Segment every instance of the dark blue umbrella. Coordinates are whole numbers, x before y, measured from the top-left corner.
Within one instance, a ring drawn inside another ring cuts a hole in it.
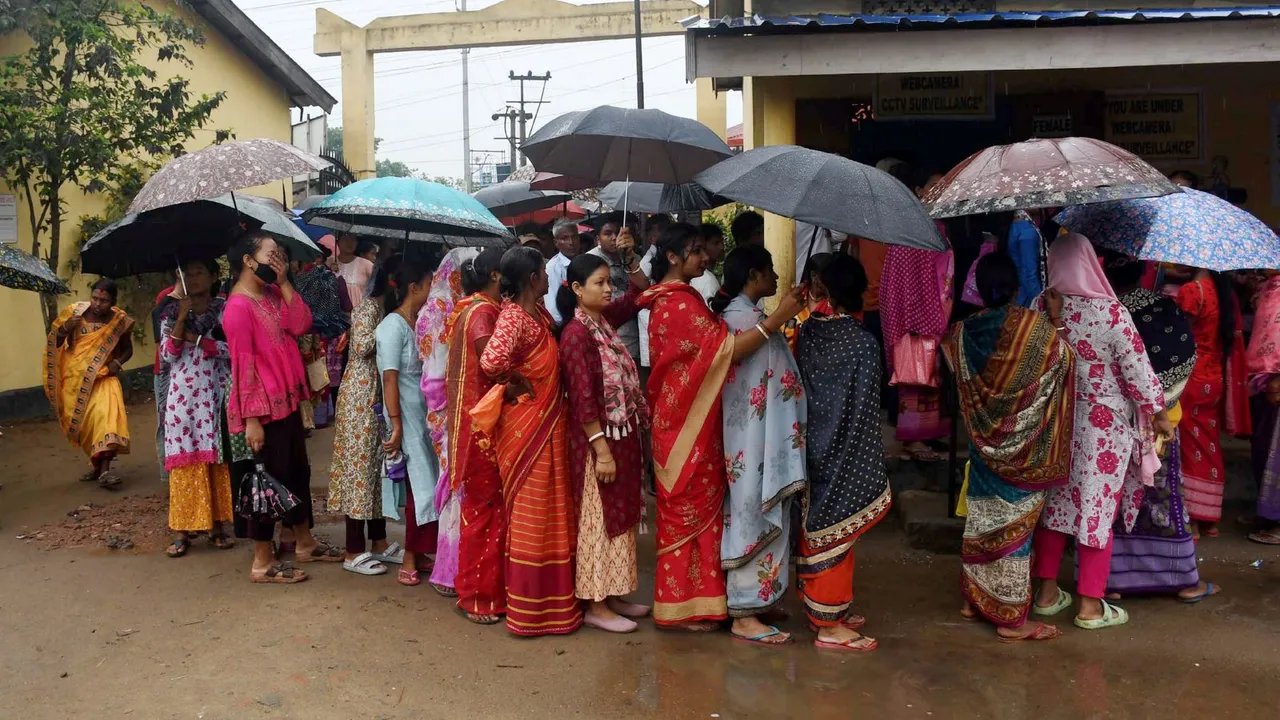
[[[54,294],[64,294],[69,292],[68,288],[43,261],[8,244],[0,244],[0,285],[15,289]]]

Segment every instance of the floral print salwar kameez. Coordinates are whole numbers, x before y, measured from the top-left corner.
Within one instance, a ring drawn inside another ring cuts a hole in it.
[[[364,299],[353,312],[348,345],[348,357],[344,380],[338,393],[333,458],[331,466],[327,506],[329,511],[342,514],[354,520],[382,520],[384,516],[382,504],[381,473],[382,452],[377,420],[373,409],[379,398],[379,376],[376,359],[376,332],[384,311],[380,299]]]
[[[185,321],[185,331],[196,338],[195,342],[174,339],[170,334],[176,323],[176,305],[170,305],[161,323],[160,360],[169,378],[165,407],[165,467],[169,474],[169,527],[176,532],[199,532],[212,530],[215,524],[233,520],[230,473],[222,441],[224,393],[230,377],[230,358],[226,342],[215,341],[211,335],[220,322],[224,301],[214,298],[203,313],[192,313]]]
[[[657,625],[675,626],[726,619],[728,613],[724,572],[721,566],[722,511],[727,487],[724,453],[721,392],[731,364],[734,341],[725,324],[710,312],[704,299],[686,282],[665,282],[650,287],[640,296],[639,306],[650,310],[649,335],[651,373],[646,390],[652,415],[653,459],[657,483],[657,556],[654,615]]]
[[[784,334],[771,335],[765,345],[730,369],[722,392],[725,458],[728,481],[721,554],[726,580],[729,615],[739,617],[762,614],[782,601],[789,586],[792,507],[794,498],[805,489],[805,442],[807,403],[800,373]],[[729,303],[721,317],[734,335],[753,332],[766,315],[745,296],[740,295]]]
[[[530,382],[535,393],[511,404],[502,401],[503,384],[495,385],[473,415],[476,428],[491,439],[502,478],[502,495],[509,525],[506,548],[506,626],[514,635],[529,636],[571,633],[583,623],[583,613],[575,594],[573,555],[576,538],[568,462],[565,400],[561,383],[558,347],[551,330],[554,321],[539,303],[536,317],[512,301],[505,302],[479,363],[490,379],[500,383],[513,371]]]

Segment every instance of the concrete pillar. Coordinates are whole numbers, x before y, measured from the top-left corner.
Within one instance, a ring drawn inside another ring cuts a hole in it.
[[[376,178],[376,162],[374,142],[374,56],[367,48],[366,33],[364,29],[354,27],[343,33],[341,40],[341,59],[343,139],[345,161],[358,179]]]
[[[759,106],[763,121],[762,146],[793,145],[796,140],[796,99],[792,78],[755,78],[755,105]],[[765,212],[765,245],[772,255],[779,280],[778,285],[780,292],[793,287],[795,278],[795,223],[792,219]],[[776,306],[776,296],[766,304],[771,308]]]
[[[723,93],[716,93],[713,88],[713,82],[711,78],[698,78],[695,83],[697,120],[712,130],[723,140],[727,140],[727,108],[726,98]]]
[[[743,151],[750,150],[764,145],[763,131],[764,127],[763,102],[757,88],[757,82],[765,82],[765,79],[758,80],[752,77],[743,77],[742,97],[743,109]]]

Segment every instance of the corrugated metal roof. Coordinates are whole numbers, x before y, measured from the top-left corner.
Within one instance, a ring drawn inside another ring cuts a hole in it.
[[[939,29],[945,26],[966,27],[1116,24],[1150,22],[1174,22],[1269,18],[1280,17],[1280,6],[1259,6],[1227,8],[1187,8],[1124,10],[1018,11],[940,14],[855,14],[847,15],[825,14],[708,18],[694,17],[685,22],[686,29],[697,31],[737,30],[742,31],[757,31],[775,28],[783,32],[821,28],[842,29],[903,29],[915,27],[922,29]]]

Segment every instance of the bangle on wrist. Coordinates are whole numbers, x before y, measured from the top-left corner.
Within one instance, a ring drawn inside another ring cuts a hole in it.
[[[755,327],[761,334],[765,340],[769,339],[771,334],[764,326],[763,322],[758,322]]]
[[[588,438],[588,444],[594,443],[595,440],[600,439],[605,437],[605,432],[602,430],[593,435]]]

